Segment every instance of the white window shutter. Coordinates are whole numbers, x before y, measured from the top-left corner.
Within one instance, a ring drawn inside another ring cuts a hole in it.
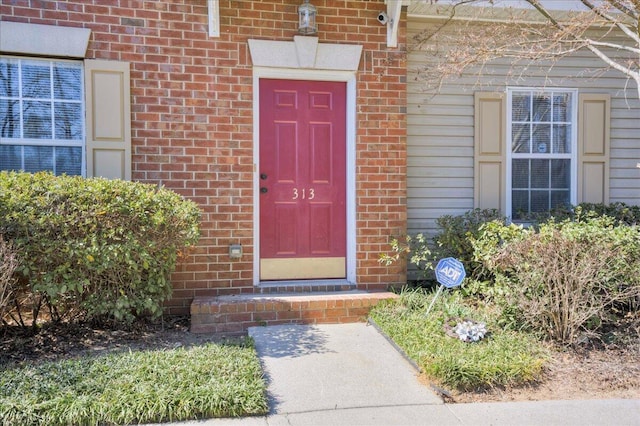
[[[102,177],[127,180],[131,180],[131,120],[130,97],[130,80],[129,63],[125,62],[98,60],[85,60],[86,131],[86,163],[87,177]]]
[[[505,93],[475,92],[474,130],[474,207],[482,209],[498,209],[503,215],[507,214],[506,209],[506,103]]]
[[[586,202],[591,203],[609,203],[609,154],[610,132],[610,96],[606,94],[580,94],[578,112],[578,203]]]

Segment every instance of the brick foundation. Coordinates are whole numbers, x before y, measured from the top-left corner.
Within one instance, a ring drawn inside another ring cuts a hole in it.
[[[264,326],[295,323],[300,324],[345,323],[366,321],[370,309],[382,300],[397,298],[396,294],[385,292],[368,293],[361,291],[350,291],[346,292],[324,293],[243,295],[196,298],[191,305],[191,333],[214,333],[220,335],[233,335],[245,333],[249,326]]]

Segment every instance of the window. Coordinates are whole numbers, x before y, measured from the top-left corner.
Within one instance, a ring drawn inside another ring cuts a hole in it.
[[[11,57],[0,57],[0,170],[51,171],[55,174],[82,175],[84,168],[84,99],[83,62],[15,58]]]
[[[577,92],[573,90],[559,90],[517,89],[508,89],[508,107],[507,135],[508,141],[507,160],[507,210],[513,220],[524,220],[531,214],[547,212],[555,208],[575,204],[577,166],[576,151]]]

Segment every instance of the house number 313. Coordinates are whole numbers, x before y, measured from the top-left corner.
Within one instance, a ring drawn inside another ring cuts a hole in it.
[[[307,189],[303,188],[300,190],[297,188],[293,188],[293,194],[292,198],[293,200],[300,199],[306,199],[310,200],[314,199],[315,195],[314,189],[313,188],[309,188],[307,193]]]

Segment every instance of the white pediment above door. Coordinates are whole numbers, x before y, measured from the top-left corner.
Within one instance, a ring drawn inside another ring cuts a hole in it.
[[[346,71],[357,71],[362,51],[361,45],[319,43],[317,37],[301,36],[294,36],[294,41],[280,41],[249,39],[248,42],[253,66],[262,67]]]

